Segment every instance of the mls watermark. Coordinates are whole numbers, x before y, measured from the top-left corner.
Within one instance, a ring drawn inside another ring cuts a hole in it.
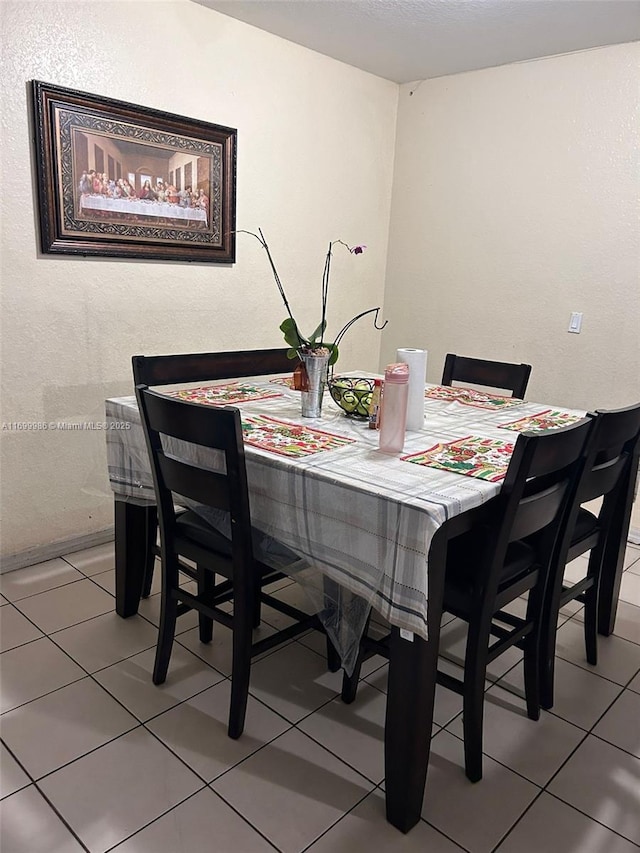
[[[131,426],[130,422],[110,421],[87,421],[79,422],[57,421],[44,422],[28,421],[18,421],[14,422],[2,422],[2,431],[23,432],[48,431],[96,431],[129,430]]]

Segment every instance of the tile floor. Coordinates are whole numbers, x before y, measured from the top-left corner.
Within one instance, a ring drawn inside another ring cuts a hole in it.
[[[518,652],[497,661],[487,676],[484,779],[474,786],[463,776],[460,698],[438,688],[433,743],[422,820],[406,837],[385,823],[383,747],[386,665],[379,657],[367,662],[356,702],[346,707],[337,696],[341,676],[326,672],[321,636],[310,634],[262,657],[254,665],[245,735],[236,742],[226,736],[230,663],[229,631],[218,625],[212,645],[200,645],[192,614],[181,622],[167,683],[159,689],[150,680],[158,614],[158,583],[136,617],[125,621],[114,615],[114,545],[106,545],[3,575],[0,579],[1,695],[0,847],[4,853],[58,853],[74,851],[133,853],[176,853],[199,850],[222,853],[402,851],[426,853],[629,853],[640,850],[640,547],[629,545],[615,636],[599,641],[600,661],[595,669],[584,661],[580,607],[573,602],[562,615],[558,641],[556,706],[536,723],[527,720],[521,695],[522,675]],[[465,640],[463,626],[454,620],[443,626],[444,666],[452,668]],[[299,601],[299,587],[283,581],[277,593],[290,601]],[[267,608],[262,632],[283,617]]]

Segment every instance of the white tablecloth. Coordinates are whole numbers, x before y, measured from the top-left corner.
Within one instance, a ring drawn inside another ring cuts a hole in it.
[[[296,578],[319,592],[318,607],[322,606],[323,579],[329,577],[376,609],[391,623],[427,639],[428,553],[435,532],[449,518],[488,501],[499,492],[500,484],[406,462],[378,451],[378,433],[368,429],[366,422],[348,419],[325,393],[322,417],[316,420],[300,418],[300,394],[263,378],[240,381],[283,391],[280,397],[238,404],[244,415],[266,414],[355,439],[355,443],[296,460],[245,445],[253,524],[299,553],[312,568]],[[424,430],[407,433],[403,455],[424,450],[436,444],[474,436],[515,441],[518,433],[498,426],[549,409],[546,405],[522,402],[510,408],[494,411],[426,398]],[[120,498],[143,502],[153,501],[153,490],[145,443],[134,396],[106,400],[107,421],[114,424],[130,423],[131,428],[107,431],[109,475],[113,491]],[[361,623],[363,609],[348,615],[354,599],[345,597],[338,602],[344,619]],[[584,412],[562,409],[582,417]],[[338,645],[353,645],[353,638]]]
[[[180,205],[150,200],[119,198],[112,198],[101,195],[85,195],[80,196],[80,209],[122,213],[159,218],[168,218],[186,221],[197,221],[207,223],[207,214],[204,209],[192,207],[181,207]]]

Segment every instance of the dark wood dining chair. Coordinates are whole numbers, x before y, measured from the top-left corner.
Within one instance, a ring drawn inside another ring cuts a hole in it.
[[[594,426],[586,450],[582,471],[576,488],[563,539],[558,545],[558,565],[548,586],[542,639],[541,662],[541,705],[548,709],[554,705],[554,670],[558,611],[569,602],[576,599],[584,602],[584,631],[586,658],[591,665],[597,665],[597,639],[603,583],[611,585],[612,579],[607,574],[615,573],[625,545],[616,531],[620,518],[628,518],[632,504],[640,451],[640,403],[630,407],[594,413]],[[590,554],[585,575],[575,582],[564,584],[565,564],[586,553]],[[600,509],[594,512],[582,505],[602,497]]]
[[[165,682],[169,665],[177,618],[190,610],[198,611],[200,622],[200,641],[211,641],[214,620],[233,630],[233,642],[229,736],[236,739],[243,732],[252,657],[313,627],[323,630],[316,616],[310,616],[262,591],[259,579],[272,573],[273,566],[258,561],[254,555],[253,541],[257,531],[252,530],[240,413],[235,407],[208,407],[162,395],[138,384],[136,393],[151,463],[160,524],[162,573],[161,613],[153,676],[155,685]],[[274,608],[296,620],[293,624],[258,642],[253,642],[252,635],[257,596]],[[229,515],[229,538],[193,511],[176,513],[174,502],[176,495]],[[225,466],[220,471],[178,458],[180,448],[166,439],[178,440],[197,446],[206,462],[208,451],[222,451]],[[181,585],[179,557],[193,561],[207,579],[195,596]],[[218,607],[219,585],[232,589],[233,609],[231,614]],[[281,560],[298,558],[282,545],[279,549]],[[226,579],[216,585],[216,574]]]
[[[292,373],[296,362],[287,358],[288,348],[271,349],[147,356],[135,355],[132,358],[134,385],[160,386],[171,384],[177,384],[276,374]]]
[[[250,376],[280,375],[293,372],[296,363],[287,358],[288,348],[180,354],[170,354],[150,356],[136,355],[132,356],[132,364],[134,387],[140,384],[154,387],[168,385],[213,381]],[[150,517],[148,521],[146,570],[142,590],[142,598],[148,598],[152,586],[155,557],[160,555],[156,545],[157,527],[155,520]]]
[[[443,609],[468,624],[463,677],[459,679],[438,670],[437,683],[463,696],[463,715],[465,768],[467,777],[474,782],[482,778],[483,710],[486,670],[490,663],[514,645],[523,650],[526,705],[529,718],[538,720],[540,713],[539,658],[545,586],[553,563],[556,544],[563,530],[592,420],[586,417],[573,425],[559,429],[519,434],[500,493],[489,502],[461,516],[467,529],[448,541]],[[363,644],[360,658],[352,676],[344,676],[343,700],[353,701],[362,661],[372,653],[385,653],[385,641],[367,639]],[[526,593],[527,605],[524,617],[516,616],[505,609],[512,601]],[[533,540],[524,541],[535,533],[539,534]]]
[[[450,386],[455,382],[472,384],[510,391],[513,397],[524,399],[531,371],[531,365],[493,361],[461,356],[449,352],[446,356],[441,382],[442,385]]]

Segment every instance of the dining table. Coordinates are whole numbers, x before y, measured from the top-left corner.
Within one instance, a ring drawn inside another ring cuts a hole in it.
[[[157,389],[201,405],[235,405],[241,412],[253,526],[294,550],[306,568],[294,579],[313,583],[326,594],[329,583],[341,591],[337,599],[345,610],[332,620],[337,629],[339,651],[352,656],[365,622],[360,615],[372,607],[390,624],[388,689],[384,741],[387,820],[405,833],[419,821],[423,803],[431,738],[447,542],[474,525],[474,511],[497,496],[519,432],[564,426],[584,416],[585,411],[515,399],[476,389],[425,384],[423,428],[406,434],[403,452],[388,455],[378,449],[379,434],[363,419],[347,416],[325,392],[321,418],[302,418],[300,396],[289,377],[258,377]],[[135,395],[106,400],[108,472],[115,505],[116,571],[116,611],[124,618],[136,614],[146,572],[153,561],[156,536],[155,496],[146,446]],[[616,597],[622,561],[621,549],[611,547],[610,596]],[[629,520],[621,511],[618,532],[626,538]],[[350,376],[372,377],[377,374],[355,371]],[[355,602],[364,602],[364,608],[350,607]],[[188,446],[178,450],[189,457]]]

